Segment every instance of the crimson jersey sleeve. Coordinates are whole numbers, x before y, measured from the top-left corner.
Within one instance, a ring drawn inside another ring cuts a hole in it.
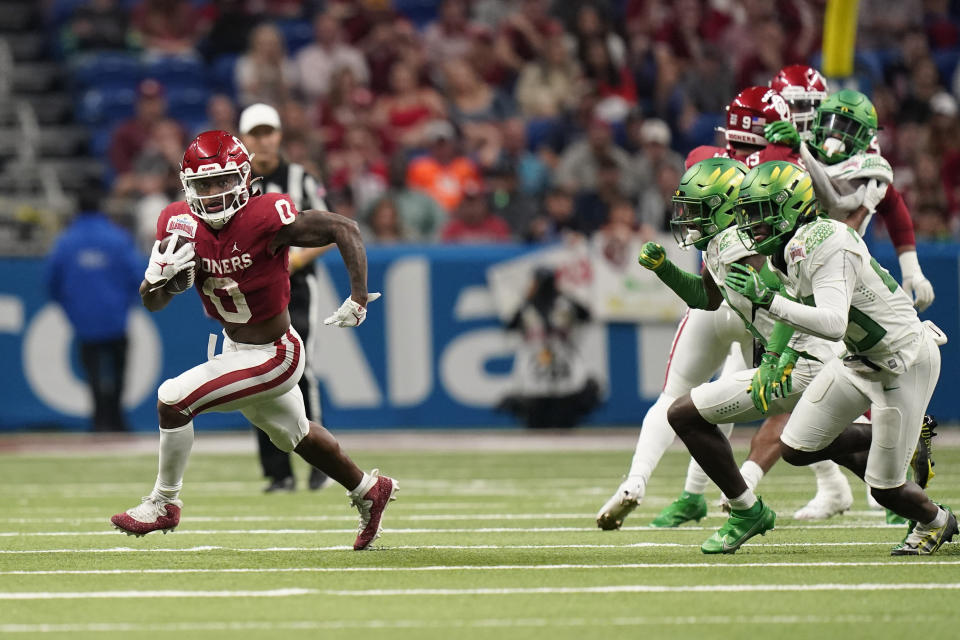
[[[191,239],[195,238],[198,226],[198,222],[185,201],[179,201],[166,206],[161,212],[157,222],[156,239],[161,240],[175,232]]]
[[[687,156],[685,162],[685,169],[688,169],[698,162],[715,157],[729,157],[727,150],[721,147],[705,145],[694,148]]]
[[[916,243],[912,219],[900,193],[892,185],[888,185],[885,196],[877,206],[876,212],[882,219],[887,229],[894,247],[914,246]]]

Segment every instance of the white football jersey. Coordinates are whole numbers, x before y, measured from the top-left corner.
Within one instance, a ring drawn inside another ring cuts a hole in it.
[[[923,329],[911,300],[889,273],[873,259],[859,235],[844,223],[827,218],[820,218],[802,226],[784,248],[787,272],[781,278],[790,294],[807,305],[814,306],[814,295],[812,277],[824,264],[828,257],[844,251],[861,265],[855,285],[849,310],[847,326],[843,341],[850,353],[869,356],[873,359],[900,352],[908,362],[912,360],[911,354],[903,351],[917,348]],[[844,282],[844,272],[824,274],[838,282]]]
[[[751,301],[739,293],[726,287],[724,281],[731,265],[746,257],[757,253],[747,249],[736,226],[731,226],[715,236],[710,241],[704,254],[704,261],[711,276],[722,292],[729,305],[744,321],[748,328],[753,327],[763,338],[765,344],[770,337],[776,320],[767,310],[753,305]],[[790,348],[813,355],[822,362],[836,356],[838,349],[834,343],[797,331],[789,343]]]
[[[865,185],[872,179],[876,180],[882,197],[893,180],[893,172],[890,163],[878,153],[861,152],[842,162],[832,165],[822,165],[838,193],[843,196],[854,193],[860,186]],[[876,211],[868,211],[858,229],[860,236],[864,235]],[[846,211],[840,212],[827,211],[829,216],[837,220],[844,221],[848,215]]]

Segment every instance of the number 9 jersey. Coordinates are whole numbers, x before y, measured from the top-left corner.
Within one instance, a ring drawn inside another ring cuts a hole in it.
[[[289,253],[284,246],[274,255],[267,248],[278,231],[295,220],[298,213],[290,197],[285,194],[271,193],[252,197],[220,230],[215,230],[198,218],[184,201],[172,203],[162,211],[157,224],[157,240],[172,234],[179,234],[195,244],[197,274],[195,284],[207,314],[223,323],[238,324],[258,323],[280,314],[290,301]]]

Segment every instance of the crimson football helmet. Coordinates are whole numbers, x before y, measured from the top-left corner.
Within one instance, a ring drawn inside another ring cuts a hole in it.
[[[769,143],[764,136],[764,127],[771,122],[790,119],[790,111],[786,102],[778,92],[767,87],[753,86],[742,90],[726,108],[727,114],[725,136],[729,151],[735,145],[747,145],[755,147],[764,147]]]
[[[215,229],[223,227],[231,217],[246,205],[250,196],[251,170],[251,155],[239,139],[226,131],[216,130],[200,133],[187,147],[180,165],[180,177],[186,196],[186,201],[195,215]]]
[[[769,87],[780,93],[789,105],[791,113],[791,120],[802,136],[811,129],[816,109],[828,95],[828,86],[826,80],[820,72],[812,67],[800,64],[785,66],[769,83]]]

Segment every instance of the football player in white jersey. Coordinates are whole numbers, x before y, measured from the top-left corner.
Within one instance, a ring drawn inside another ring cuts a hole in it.
[[[666,449],[676,437],[666,418],[666,410],[676,399],[709,380],[732,344],[741,357],[729,359],[720,377],[729,380],[735,372],[749,370],[745,362],[753,362],[753,340],[765,345],[774,324],[764,312],[755,313],[750,302],[741,297],[725,300],[719,295],[708,301],[700,277],[681,272],[664,260],[662,247],[649,242],[640,258],[641,264],[652,269],[673,288],[690,307],[674,341],[663,393],[645,417],[628,477],[597,514],[598,526],[605,529],[617,528],[642,499],[646,483]],[[750,257],[760,265],[764,258],[746,250],[737,238],[731,209],[740,181],[747,171],[746,166],[736,160],[725,158],[710,158],[697,163],[684,174],[674,198],[675,217],[671,222],[678,245],[705,251],[706,268],[713,281],[722,283],[727,265]],[[802,518],[826,518],[848,509],[853,501],[848,482],[833,462],[825,461],[812,467],[818,477],[818,494],[797,515]],[[691,461],[684,494],[653,521],[653,526],[677,526],[687,520],[700,519],[706,515],[707,507],[703,495],[708,479],[695,461]],[[779,458],[778,436],[786,420],[780,420],[756,436],[751,447],[751,458],[743,463],[742,474],[751,488],[755,488],[764,474]],[[732,421],[718,426],[726,436],[732,428]],[[819,345],[821,353],[829,353],[831,346]],[[737,382],[736,393],[742,394],[743,385]],[[769,444],[757,438],[773,438]]]
[[[804,333],[845,344],[845,357],[829,360],[798,402],[781,436],[782,455],[789,463],[801,465],[830,458],[840,462],[862,476],[879,503],[916,524],[905,539],[891,551],[893,555],[929,555],[958,533],[957,519],[949,509],[933,503],[919,486],[905,477],[920,432],[922,419],[941,371],[939,347],[947,338],[933,323],[919,321],[912,299],[870,255],[858,233],[842,222],[817,216],[817,203],[809,174],[789,162],[771,162],[758,166],[744,178],[735,209],[739,228],[749,248],[769,257],[768,268],[735,265],[725,279],[726,286],[767,310],[770,315]],[[680,427],[677,432],[714,481],[723,481],[735,464],[716,455],[726,439]],[[741,543],[765,527],[753,514],[722,536],[725,544]],[[783,380],[783,370],[760,367],[750,386],[765,396]],[[872,431],[868,453],[862,453],[863,431],[847,425],[866,410],[871,409]],[[786,296],[767,285],[773,273],[784,283]],[[740,504],[757,502],[751,491],[737,497]]]

